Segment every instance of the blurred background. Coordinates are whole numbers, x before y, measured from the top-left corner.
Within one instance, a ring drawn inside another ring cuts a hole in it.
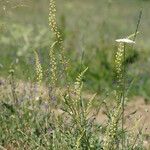
[[[150,29],[150,0],[57,0],[57,17],[59,26],[64,39],[65,44],[66,54],[70,61],[70,76],[73,81],[80,70],[86,66],[90,67],[85,77],[86,90],[90,90],[100,93],[103,91],[108,91],[112,89],[114,77],[113,73],[114,63],[114,55],[117,48],[116,39],[127,37],[135,32],[139,15],[141,8],[143,12],[139,29],[140,33],[138,35],[136,41],[136,45],[132,47],[128,47],[126,61],[126,66],[128,67],[127,74],[127,79],[129,84],[132,83],[132,88],[130,92],[130,96],[141,96],[150,101]],[[40,56],[43,68],[48,69],[49,65],[49,59],[48,57],[50,45],[52,42],[52,34],[48,24],[49,4],[49,0],[0,0],[0,77],[5,78],[9,75],[9,71],[12,65],[14,66],[16,78],[26,81],[29,77],[33,81],[35,76],[34,63],[33,50],[37,50]]]

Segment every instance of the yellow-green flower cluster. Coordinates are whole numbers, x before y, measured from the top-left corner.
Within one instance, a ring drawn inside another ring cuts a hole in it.
[[[126,61],[124,60],[125,58],[125,45],[128,44],[135,44],[135,41],[133,41],[128,38],[124,38],[122,39],[118,39],[115,41],[119,44],[118,49],[116,54],[115,63],[115,67],[117,76],[118,88],[119,88],[123,85],[120,83],[124,83],[122,82],[123,76],[123,67],[124,69],[123,65],[123,61]]]
[[[36,78],[38,84],[40,85],[42,83],[43,75],[42,67],[39,59],[38,53],[35,51],[34,52],[35,56],[35,60],[36,74],[37,77]]]
[[[58,29],[57,23],[56,20],[56,5],[55,0],[50,0],[49,13],[49,25],[51,29],[51,30],[54,34],[56,37],[57,42],[60,44],[62,44],[63,41],[60,33]]]
[[[119,43],[118,49],[116,53],[115,60],[115,68],[117,77],[117,81],[118,85],[117,83],[118,88],[121,86],[123,74],[122,75],[122,70],[123,66],[122,68],[123,59],[124,55],[123,57],[124,51],[124,44],[123,43]]]
[[[88,68],[87,68],[84,70],[77,76],[75,84],[74,83],[75,89],[75,93],[77,97],[77,99],[79,99],[81,95],[82,85],[82,79],[84,75]]]
[[[68,64],[65,57],[63,44],[63,40],[60,32],[57,25],[56,16],[56,4],[55,0],[50,0],[49,13],[49,25],[51,29],[52,33],[53,32],[55,36],[55,45],[56,43],[58,47],[60,54],[59,52],[60,57],[60,61],[63,67],[64,68],[62,68],[65,73],[66,77],[67,75],[67,64]],[[54,60],[56,60],[56,55],[54,51],[54,48],[52,53],[51,51],[52,54],[53,52],[53,57],[54,57],[51,63],[54,63]],[[57,65],[52,65],[52,67],[55,66]],[[55,70],[55,68],[52,69]]]
[[[49,54],[50,59],[50,63],[51,67],[50,66],[51,78],[51,82],[53,86],[55,86],[57,81],[57,65],[54,51],[54,47],[55,43],[51,46]]]

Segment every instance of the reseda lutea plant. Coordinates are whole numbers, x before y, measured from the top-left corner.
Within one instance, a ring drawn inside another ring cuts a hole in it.
[[[118,43],[118,49],[116,53],[115,60],[115,71],[117,80],[116,89],[116,105],[113,112],[110,117],[110,120],[107,127],[105,135],[104,146],[104,150],[109,150],[109,149],[113,150],[118,149],[122,146],[122,149],[124,149],[124,129],[123,124],[124,126],[124,112],[126,93],[126,84],[125,86],[126,80],[126,71],[125,66],[126,48],[126,44],[135,44],[135,42],[127,38],[123,39],[119,39],[115,41]],[[121,121],[122,130],[121,133],[122,134],[120,138],[119,136],[118,133],[119,123],[120,119]],[[121,137],[122,138],[122,142],[120,143],[120,139]]]
[[[118,42],[118,50],[116,54],[115,63],[115,67],[117,76],[116,99],[116,104],[114,109],[110,115],[107,126],[105,127],[105,131],[103,134],[96,125],[95,120],[96,114],[91,117],[88,115],[92,113],[92,104],[94,100],[95,95],[89,100],[85,100],[82,95],[83,79],[85,73],[86,73],[87,69],[80,73],[75,82],[74,85],[70,85],[67,80],[67,86],[62,88],[64,88],[64,92],[60,91],[59,96],[61,95],[61,106],[56,108],[56,113],[60,109],[64,112],[60,115],[53,113],[55,120],[53,125],[55,128],[52,135],[53,141],[53,149],[59,149],[63,147],[66,149],[71,150],[69,149],[82,150],[92,149],[94,150],[102,148],[102,149],[107,150],[125,149],[130,146],[125,142],[127,137],[125,134],[123,125],[124,123],[124,108],[126,91],[125,82],[125,63],[126,44],[134,44],[135,42],[127,38],[124,39],[119,39],[115,41]],[[59,86],[59,70],[60,66],[63,67],[63,71],[65,74],[66,80],[68,75],[67,64],[65,57],[62,37],[57,25],[56,18],[56,5],[54,0],[50,0],[50,4],[49,23],[51,30],[54,35],[54,44],[52,44],[49,55],[50,55],[50,78],[51,76],[50,84],[53,90],[54,89]],[[53,91],[53,95],[56,96],[56,92]],[[99,131],[99,134],[95,133],[95,131]],[[120,120],[121,122],[121,128],[120,125]],[[131,143],[132,147],[134,147]]]
[[[63,73],[66,78],[67,74],[67,69],[68,69],[67,65],[67,61],[65,57],[64,50],[63,41],[62,36],[59,30],[56,20],[56,2],[54,0],[50,0],[49,11],[49,24],[50,28],[54,35],[54,42],[51,47],[50,50],[50,54],[49,52],[50,58],[51,70],[52,78],[52,82],[56,81],[58,77],[57,74],[60,72],[57,72],[60,68],[63,72],[60,73]],[[59,55],[59,59],[58,57]],[[59,64],[57,63],[59,62]],[[57,65],[61,65],[59,66]],[[61,68],[59,67],[61,66]]]
[[[49,19],[49,24],[52,32],[54,36],[54,41],[50,49],[49,55],[50,61],[50,77],[49,84],[51,88],[51,102],[55,96],[56,100],[60,100],[59,106],[56,106],[55,109],[51,107],[49,112],[51,117],[52,122],[50,123],[53,127],[51,137],[52,138],[51,149],[60,150],[60,149],[73,150],[95,150],[99,149],[108,150],[116,150],[127,149],[131,146],[133,150],[134,148],[132,142],[130,145],[126,142],[127,136],[124,130],[124,109],[126,93],[126,88],[125,81],[126,75],[125,66],[126,44],[132,44],[136,43],[128,38],[115,40],[118,44],[118,49],[116,54],[115,63],[115,70],[117,77],[117,85],[115,90],[116,96],[116,100],[115,107],[111,113],[108,119],[107,125],[97,125],[95,121],[96,116],[100,109],[94,111],[92,107],[94,99],[96,94],[89,99],[83,98],[83,81],[84,75],[88,69],[84,69],[77,77],[75,83],[71,85],[67,79],[69,75],[67,63],[64,52],[63,40],[60,32],[57,25],[56,18],[56,5],[55,0],[50,0]],[[35,53],[37,73],[37,80],[41,79],[41,74],[42,70],[37,53]],[[65,81],[65,86],[61,87],[59,83],[60,79]],[[65,75],[60,77],[60,74],[64,74]],[[59,92],[55,92],[59,89]],[[60,111],[61,109],[61,113],[57,113]]]

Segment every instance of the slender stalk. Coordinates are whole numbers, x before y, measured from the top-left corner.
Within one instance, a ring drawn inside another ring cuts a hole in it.
[[[124,115],[125,101],[125,97],[126,83],[125,85],[126,81],[126,71],[125,64],[126,50],[126,44],[124,43],[123,59],[123,64],[124,62],[123,67],[123,82],[122,97],[122,150],[124,149]]]
[[[141,8],[139,15],[137,24],[135,32],[133,41],[137,40],[136,39],[136,38],[138,31],[140,23],[142,16],[142,10]]]
[[[12,68],[10,71],[11,81],[10,79],[11,90],[14,102],[14,103],[17,107],[18,103],[18,99],[16,91],[16,87],[14,74],[14,70]]]

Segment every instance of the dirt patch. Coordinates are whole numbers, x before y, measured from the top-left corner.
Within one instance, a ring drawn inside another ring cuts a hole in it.
[[[150,104],[146,104],[144,98],[140,97],[135,97],[129,102],[128,102],[125,108],[125,126],[124,124],[125,129],[131,132],[136,135],[140,132],[144,135],[144,139],[143,143],[146,149],[149,150],[150,148]],[[101,123],[105,123],[107,121],[107,117],[104,112],[104,110],[101,110],[98,115],[96,119],[97,122]]]

